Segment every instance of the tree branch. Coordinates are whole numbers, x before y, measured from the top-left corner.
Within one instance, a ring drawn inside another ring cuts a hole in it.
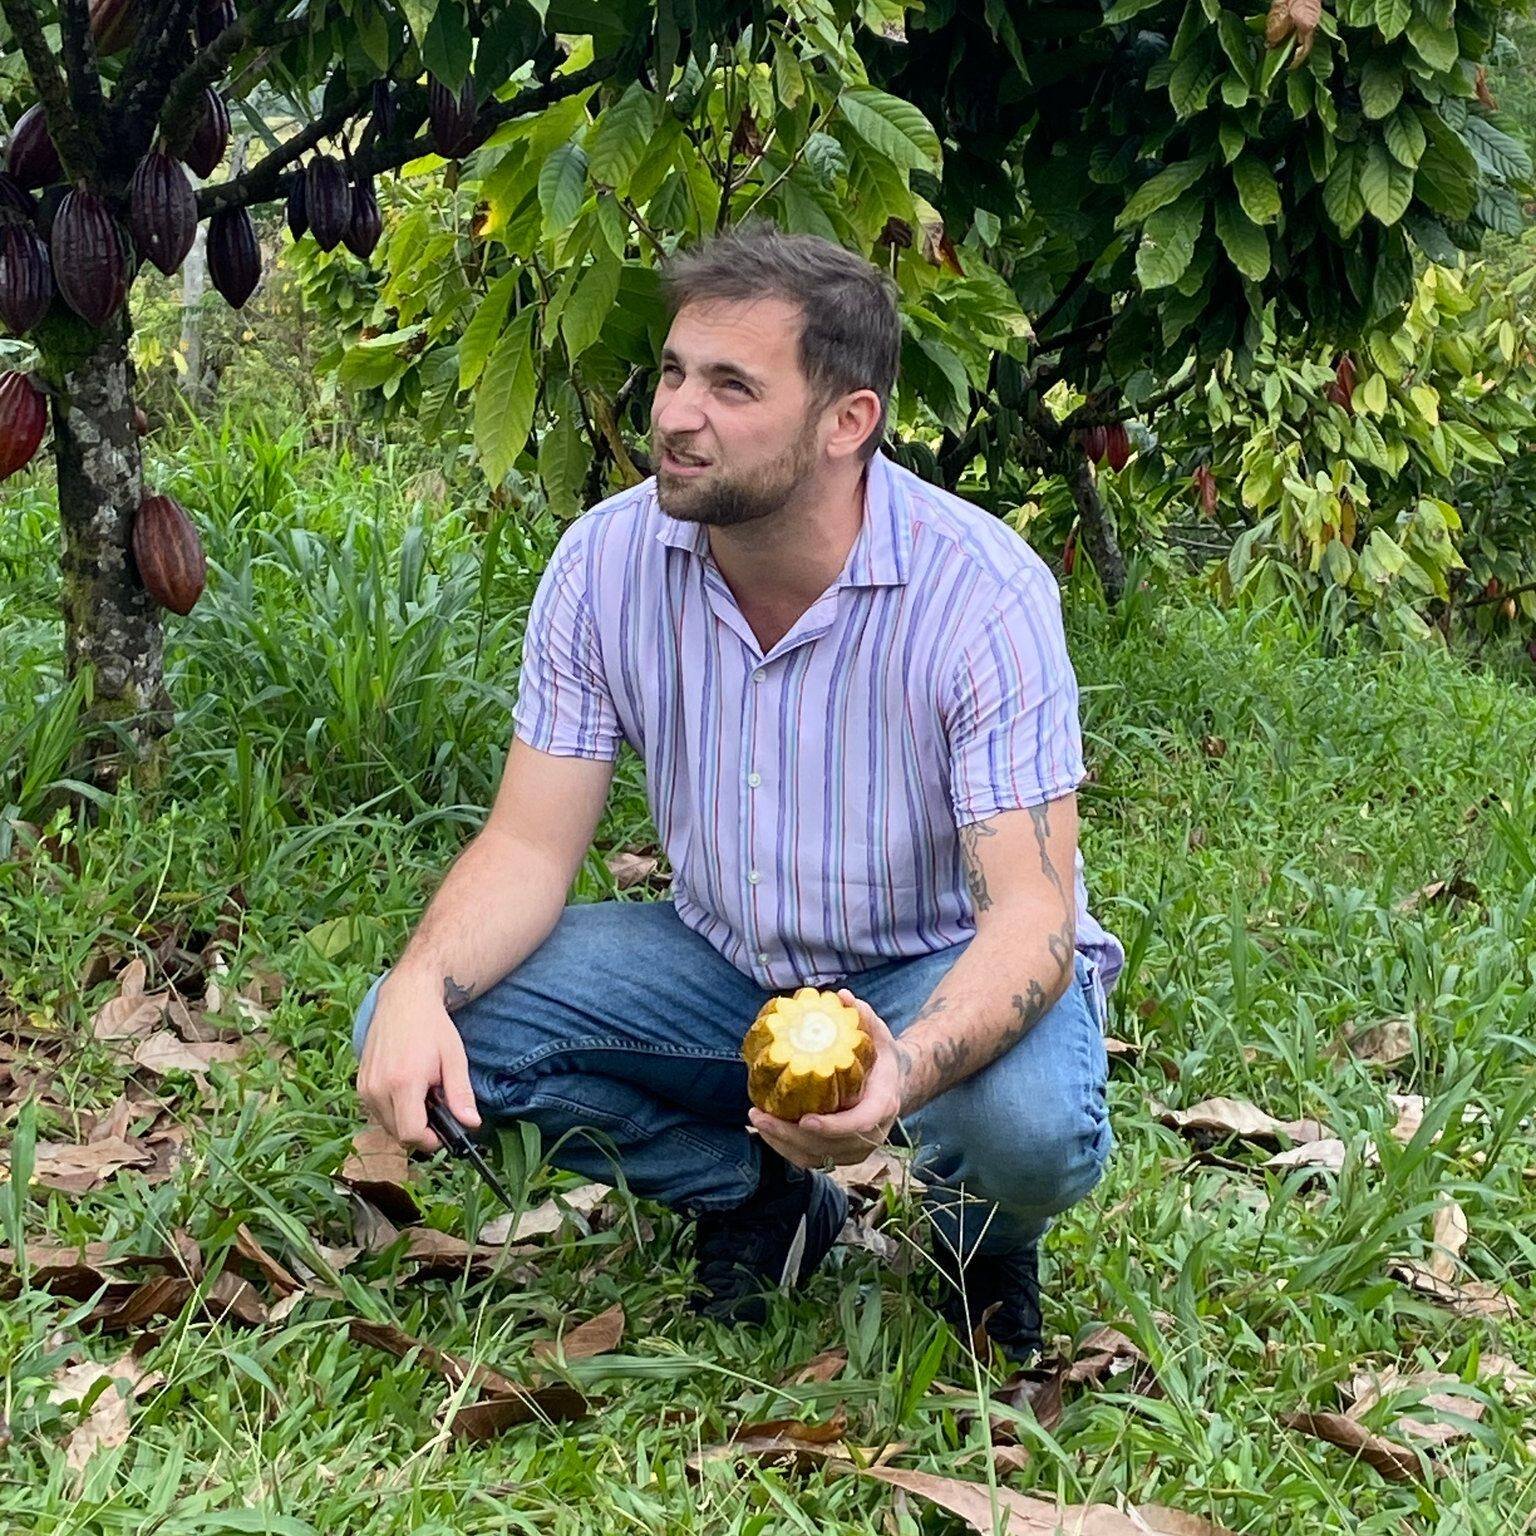
[[[1168,388],[1134,407],[1119,412],[1107,413],[1092,409],[1087,402],[1062,421],[1063,433],[1085,428],[1120,424],[1135,419],[1148,417],[1195,386],[1198,381],[1198,371],[1182,384]]]
[[[34,0],[0,0],[0,8],[19,46],[43,109],[49,132],[70,181],[87,176],[93,167],[91,148],[71,107],[66,81],[55,56],[44,36]]]
[[[155,0],[151,8],[147,6],[117,85],[114,97],[125,129],[125,152],[130,155],[140,146],[134,141],[141,135],[152,105],[164,90],[171,61],[189,46],[188,36],[195,0]]]
[[[1515,598],[1528,593],[1536,592],[1536,581],[1502,590],[1496,594],[1491,595],[1484,593],[1474,598],[1469,599],[1462,603],[1463,608],[1475,607],[1495,603],[1502,603],[1507,599]]]
[[[71,105],[77,123],[94,147],[100,143],[104,116],[104,107],[94,41],[90,31],[87,0],[60,0],[58,8],[62,53]]]
[[[1043,340],[1037,339],[1036,352],[1042,354],[1057,351],[1078,342],[1092,340],[1112,327],[1115,319],[1115,315],[1107,315],[1051,338]]]
[[[1075,295],[1087,278],[1092,269],[1092,262],[1085,262],[1073,272],[1059,294],[1043,312],[1033,321],[1033,328],[1037,335],[1048,328]]]
[[[288,0],[262,0],[257,5],[226,28],[183,69],[170,85],[158,114],[162,132],[168,132],[171,125],[184,120],[203,91],[223,77],[230,60],[248,45],[271,46],[302,34],[309,26],[308,20],[291,20],[269,31],[265,30]]]

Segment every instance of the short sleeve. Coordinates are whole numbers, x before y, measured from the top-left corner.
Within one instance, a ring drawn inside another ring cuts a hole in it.
[[[516,735],[531,746],[552,754],[610,760],[617,758],[624,734],[599,661],[596,630],[585,576],[586,562],[573,528],[562,541],[536,588],[524,637],[518,693],[513,712]]]
[[[1037,572],[1025,570],[1001,592],[983,619],[970,631],[950,679],[946,711],[950,750],[950,792],[957,827],[1004,811],[1048,802],[1073,791],[1084,777],[1076,678],[1067,653],[1059,590],[1044,566]]]

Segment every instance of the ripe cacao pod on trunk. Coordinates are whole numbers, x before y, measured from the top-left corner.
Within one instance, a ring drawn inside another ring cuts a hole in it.
[[[1106,429],[1100,425],[1079,430],[1078,437],[1087,457],[1096,463],[1101,462],[1105,455],[1107,444]]]
[[[123,51],[132,43],[142,15],[141,0],[89,0],[89,27],[98,55],[107,56]]]
[[[194,243],[197,223],[196,195],[181,163],[161,151],[151,151],[140,160],[130,186],[129,226],[138,251],[168,277],[179,268]]]
[[[303,238],[309,227],[306,205],[306,173],[301,169],[292,178],[286,205],[286,217],[289,230],[295,242]]]
[[[54,289],[47,246],[29,225],[17,223],[0,228],[0,319],[14,335],[23,335],[41,322],[51,305]]]
[[[432,144],[437,153],[447,158],[453,158],[468,151],[473,146],[476,105],[473,79],[467,74],[458,92],[452,92],[434,75],[428,78],[428,105]]]
[[[200,0],[196,18],[196,34],[199,48],[207,48],[228,27],[233,25],[238,18],[238,11],[234,0]]]
[[[43,396],[25,374],[13,371],[0,375],[0,480],[4,480],[27,464],[36,452],[46,429],[47,409]]]
[[[223,158],[229,143],[230,123],[227,106],[222,97],[210,87],[205,89],[196,110],[199,114],[197,125],[184,156],[185,162],[201,179],[211,176]]]
[[[340,163],[332,157],[316,156],[309,163],[306,171],[305,208],[310,231],[322,250],[329,252],[343,239],[350,223],[352,211],[351,191]]]
[[[141,583],[158,604],[182,616],[190,612],[204,588],[206,577],[206,560],[197,531],[180,505],[169,495],[148,495],[142,500],[132,523],[131,544],[133,557]]]
[[[352,188],[352,211],[345,242],[349,250],[360,259],[366,259],[377,245],[382,233],[382,216],[372,182],[364,180],[358,183]]]
[[[30,222],[36,213],[36,200],[16,179],[7,172],[0,171],[0,220],[13,216]]]
[[[1131,446],[1127,429],[1123,423],[1113,423],[1105,428],[1105,456],[1111,470],[1117,474],[1123,470],[1131,455]]]
[[[255,288],[260,275],[260,254],[254,226],[248,212],[242,208],[220,210],[210,217],[207,238],[207,259],[210,282],[234,309],[241,308]]]
[[[41,104],[36,104],[26,110],[17,121],[7,149],[6,169],[22,188],[36,189],[63,179],[62,164],[47,128],[46,120]]]
[[[862,1094],[866,1077],[875,1060],[875,1045],[856,1008],[843,1004],[835,993],[804,985],[789,995],[776,995],[763,1006],[743,1040],[741,1053],[749,1068],[749,1097],[756,1107],[783,1120],[796,1121],[808,1114],[828,1114],[852,1107]]]
[[[123,244],[112,216],[100,198],[88,190],[76,189],[66,195],[54,220],[51,236],[53,274],[61,297],[78,314],[95,328],[104,325],[121,305],[127,289],[127,271]]]

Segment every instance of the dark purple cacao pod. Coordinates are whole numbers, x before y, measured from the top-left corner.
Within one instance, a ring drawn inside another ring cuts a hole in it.
[[[76,189],[68,193],[61,204],[52,226],[51,245],[54,279],[65,302],[92,326],[100,328],[115,313],[123,300],[128,282],[124,248],[115,222],[101,199],[89,191]]]
[[[381,213],[374,188],[370,181],[362,181],[353,186],[351,216],[347,232],[344,238],[348,249],[359,258],[366,260],[377,245],[383,230]]]
[[[387,80],[379,80],[374,83],[372,90],[372,120],[375,133],[380,139],[388,139],[393,133],[396,122],[395,102],[393,93]]]
[[[473,146],[476,106],[473,79],[467,75],[458,93],[452,92],[434,76],[429,76],[428,91],[428,106],[432,143],[436,152],[446,158],[454,158],[468,151]]]
[[[208,48],[221,33],[236,22],[239,14],[234,0],[200,0],[196,18],[196,35],[199,48]]]
[[[89,27],[98,55],[107,56],[123,51],[131,44],[137,32],[142,12],[140,0],[89,0]]]
[[[227,106],[221,96],[211,88],[205,88],[198,108],[199,116],[197,125],[184,156],[185,163],[202,179],[211,176],[223,158],[229,142],[230,122]]]
[[[0,172],[0,221],[15,216],[29,223],[36,214],[36,201],[28,191],[7,172]]]
[[[286,215],[288,227],[295,242],[301,239],[308,231],[309,225],[306,207],[306,173],[302,169],[292,177],[286,208]]]
[[[213,286],[234,309],[241,308],[255,289],[261,268],[259,248],[253,222],[245,208],[220,210],[210,218],[207,237],[207,258],[209,277]]]
[[[141,583],[158,604],[180,615],[188,614],[205,587],[206,560],[197,531],[184,510],[173,498],[161,494],[144,497],[134,518],[131,536],[132,553]]]
[[[351,191],[340,163],[332,157],[316,156],[309,162],[306,172],[305,207],[310,231],[321,249],[328,252],[341,242],[350,224],[352,209]]]
[[[18,223],[0,228],[0,319],[13,334],[21,335],[33,329],[45,317],[52,302],[54,287],[47,246],[30,226]]]
[[[129,226],[138,252],[168,276],[178,270],[195,240],[197,217],[196,195],[181,163],[161,151],[152,151],[144,156],[136,169],[130,187]]]
[[[27,465],[36,451],[46,430],[47,410],[45,399],[27,375],[13,371],[0,375],[0,481]]]
[[[49,132],[41,104],[35,104],[24,112],[17,122],[7,149],[6,170],[23,189],[37,189],[62,179],[64,170]]]

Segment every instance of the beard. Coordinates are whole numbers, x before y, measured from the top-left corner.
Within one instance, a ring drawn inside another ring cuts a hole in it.
[[[657,470],[657,492],[660,509],[674,519],[712,526],[727,527],[755,521],[775,514],[788,504],[811,478],[815,467],[815,424],[808,416],[797,438],[776,458],[743,474],[732,475],[715,467],[699,478],[669,476],[664,467]],[[654,443],[658,466],[662,441]]]

